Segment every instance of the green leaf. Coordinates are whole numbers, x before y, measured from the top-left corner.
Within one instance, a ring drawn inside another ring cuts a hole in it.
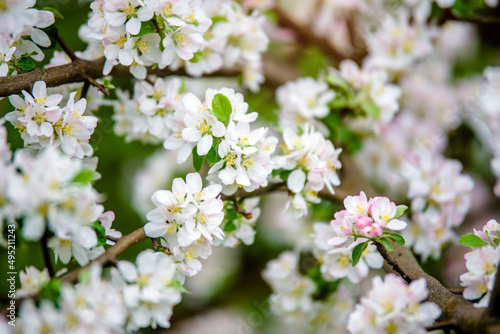
[[[461,236],[459,240],[460,244],[467,247],[473,248],[477,248],[482,247],[488,245],[488,243],[486,242],[478,236],[474,234],[470,233],[471,234],[466,234]]]
[[[394,250],[393,246],[387,238],[383,237],[379,238],[376,240],[385,247],[387,251],[392,252]]]
[[[57,19],[64,19],[63,15],[56,9],[52,7],[44,7],[43,10],[46,11],[52,12],[54,14],[54,18]]]
[[[212,108],[213,112],[217,119],[221,122],[222,122],[226,127],[228,123],[232,112],[232,107],[230,102],[228,98],[222,94],[220,93],[219,93],[214,96],[212,103]]]
[[[93,179],[94,181],[97,177],[95,172],[89,169],[83,169],[73,178],[72,183],[89,184]]]
[[[360,259],[363,253],[367,247],[368,245],[368,241],[366,241],[356,246],[355,247],[352,252],[352,265],[353,267],[356,266]]]
[[[172,283],[172,287],[177,290],[183,293],[192,293],[192,292],[184,287],[178,280],[174,280]]]
[[[15,66],[18,70],[18,72],[23,73],[29,72],[35,68],[35,65],[32,59],[30,58],[23,57],[17,61]]]
[[[381,111],[377,104],[371,101],[365,101],[365,102],[361,104],[361,109],[366,115],[375,120],[377,120],[379,118]]]
[[[221,160],[218,153],[219,140],[215,139],[217,140],[214,140],[213,144],[210,150],[207,154],[206,158],[207,160],[210,164],[214,164]]]
[[[395,217],[394,215],[394,219],[400,218],[408,208],[406,205],[398,205],[397,207],[397,211]]]
[[[344,79],[332,73],[331,73],[326,76],[326,80],[328,84],[335,88],[338,88],[342,90],[346,93],[351,93],[352,88],[350,84]]]
[[[282,170],[279,175],[279,176],[282,180],[286,181],[293,170]]]
[[[190,61],[189,62],[193,63],[197,63],[202,59],[203,55],[202,56],[202,51],[197,51],[199,52],[194,53],[192,58],[188,60]]]
[[[193,155],[193,166],[196,172],[199,172],[201,169],[205,161],[206,156],[199,156],[197,152],[197,148],[196,145],[193,149],[192,153]]]
[[[92,226],[92,227],[96,233],[98,241],[98,245],[96,246],[101,246],[105,244],[106,244],[107,238],[106,239],[105,228],[99,223],[101,222],[96,221]]]
[[[229,221],[229,222],[225,224],[224,229],[223,227],[224,232],[231,232],[235,230],[236,230],[237,227],[236,226],[234,222],[233,221]]]
[[[41,287],[39,295],[40,299],[47,299],[51,301],[57,306],[58,301],[60,297],[60,295],[61,281],[57,278],[53,278],[43,286]]]
[[[151,21],[142,21],[140,30],[137,35],[133,35],[131,36],[138,37],[143,36],[147,34],[154,33],[156,33],[156,28],[153,22]]]
[[[179,79],[181,80],[181,85],[179,89],[179,94],[181,94],[185,92],[186,92],[186,84],[184,79],[183,78]]]
[[[400,234],[388,232],[386,232],[383,234],[395,242],[399,245],[403,246],[405,244],[405,240]]]
[[[227,19],[223,16],[215,16],[211,18],[212,22],[212,26],[219,22],[227,22]]]
[[[105,88],[110,89],[114,89],[116,88],[109,80],[105,78],[103,81],[103,84]]]
[[[228,209],[225,215],[225,219],[228,221],[232,221],[238,218],[239,215],[235,209]]]

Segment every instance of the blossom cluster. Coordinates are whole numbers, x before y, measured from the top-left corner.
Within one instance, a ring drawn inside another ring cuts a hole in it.
[[[280,145],[283,153],[275,158],[278,167],[288,175],[286,179],[287,183],[287,188],[293,193],[293,197],[288,203],[286,208],[292,212],[296,218],[307,214],[307,208],[308,202],[317,203],[320,201],[317,197],[319,191],[326,187],[333,195],[334,191],[333,187],[340,185],[340,181],[337,171],[342,165],[338,157],[342,150],[341,148],[336,149],[331,141],[327,140],[321,132],[315,130],[314,127],[306,123],[303,129],[284,128],[283,137],[284,143]]]
[[[125,333],[148,327],[169,327],[174,306],[181,301],[181,293],[187,291],[183,288],[184,276],[177,274],[177,265],[172,258],[164,253],[146,250],[138,254],[136,264],[126,261],[119,261],[116,268],[111,269],[111,280],[102,279],[102,269],[98,264],[94,264],[80,275],[80,282],[74,285],[64,283],[59,287],[51,282],[45,271],[41,272],[32,266],[20,273],[22,286],[18,293],[46,291],[53,291],[58,297],[48,294],[43,295],[37,307],[31,298],[21,302],[19,317],[19,328],[14,333],[28,333],[45,331],[52,333],[62,333],[74,330],[87,333]]]
[[[104,74],[109,74],[114,66],[119,64],[130,66],[130,73],[139,79],[144,79],[147,74],[146,66],[157,66],[162,69],[168,66],[174,70],[184,66],[188,74],[198,76],[225,68],[243,70],[243,82],[252,90],[256,90],[263,81],[261,55],[267,49],[268,39],[262,28],[265,19],[257,11],[247,14],[239,4],[222,1],[204,2],[200,0],[187,1],[144,0],[107,2],[102,0],[96,0],[91,5],[92,11],[85,29],[90,43],[99,45],[106,59]]]
[[[350,238],[355,237],[370,238],[379,237],[384,234],[385,229],[389,229],[395,231],[399,231],[405,229],[407,225],[405,221],[398,219],[404,212],[407,207],[403,206],[397,207],[395,203],[390,201],[387,197],[375,197],[368,200],[364,192],[360,192],[359,196],[349,196],[344,199],[345,210],[342,210],[334,214],[335,219],[331,221],[331,225],[338,237],[330,240],[329,243],[335,246],[343,246]]]
[[[470,300],[477,301],[474,306],[480,308],[484,308],[488,307],[495,282],[497,272],[500,261],[500,226],[496,220],[491,219],[483,228],[483,230],[479,231],[474,229],[474,234],[470,235],[466,235],[460,239],[462,244],[473,247],[471,251],[465,255],[465,264],[468,271],[460,276],[461,285],[465,288],[463,292],[464,298]],[[474,243],[469,244],[461,239],[470,236],[476,236],[480,240],[474,239]]]
[[[60,147],[64,153],[81,159],[86,156],[90,156],[94,153],[89,140],[97,125],[97,118],[93,116],[84,116],[87,101],[83,98],[75,102],[76,92],[71,93],[65,107],[61,108],[59,105],[63,97],[59,94],[48,95],[45,81],[36,81],[31,94],[23,90],[24,99],[16,95],[9,96],[9,100],[16,109],[5,116],[8,121],[17,128],[23,138],[25,147],[38,149],[50,146]]]
[[[442,249],[446,243],[454,239],[455,235],[452,229],[460,225],[469,209],[470,205],[470,196],[474,183],[471,177],[461,173],[462,166],[459,161],[448,159],[438,155],[426,155],[420,157],[418,164],[408,168],[409,189],[407,194],[411,201],[412,219],[413,225],[403,234],[409,245],[413,247],[414,251],[422,256],[424,260],[430,256],[436,259],[440,257]]]
[[[326,223],[314,223],[314,233],[312,236],[314,240],[313,254],[320,264],[320,271],[322,276],[329,281],[333,281],[346,278],[351,282],[355,284],[361,282],[364,278],[368,276],[370,268],[374,269],[378,269],[382,268],[384,261],[374,245],[368,245],[366,249],[361,255],[357,263],[354,263],[352,255],[353,249],[362,243],[362,240],[354,241],[344,247],[338,247],[332,244],[331,240],[335,241],[344,236],[339,234]]]
[[[361,300],[360,304],[356,305],[354,312],[349,316],[347,327],[350,333],[426,333],[425,327],[432,324],[441,314],[440,308],[433,302],[424,302],[428,296],[429,292],[426,286],[426,280],[422,278],[412,281],[408,286],[401,277],[390,273],[385,276],[384,280],[378,276],[373,279],[371,290]]]
[[[324,134],[328,134],[328,130],[323,123],[319,122],[318,119],[322,119],[328,115],[330,111],[329,104],[336,96],[335,92],[330,88],[326,82],[317,80],[310,77],[300,78],[295,81],[290,81],[276,89],[276,99],[281,113],[279,121],[280,126],[285,127],[292,127],[300,126],[305,123],[313,125]]]
[[[41,62],[44,58],[44,54],[40,47],[49,47],[51,42],[47,34],[42,29],[51,26],[55,20],[54,15],[51,11],[34,9],[37,0],[8,0],[2,2],[0,13],[0,76],[14,75],[18,73],[23,73],[33,69],[34,65],[33,60]]]
[[[364,64],[361,68],[352,60],[343,60],[339,65],[339,69],[330,68],[326,80],[341,94],[334,104],[335,108],[340,108],[344,107],[358,109],[363,117],[357,117],[352,120],[351,127],[361,130],[372,130],[379,131],[380,126],[388,124],[399,110],[399,101],[402,91],[398,85],[392,84],[388,72],[383,68],[374,68]]]
[[[117,92],[118,99],[112,102],[114,107],[115,112],[113,118],[115,122],[114,131],[119,135],[125,135],[126,141],[136,140],[140,140],[144,142],[161,143],[171,136],[176,129],[176,125],[172,119],[174,112],[180,108],[182,99],[184,95],[182,91],[183,82],[178,78],[167,79],[157,78],[153,85],[145,81],[137,81],[134,87],[134,96],[129,96],[129,93],[118,89]]]
[[[253,92],[258,91],[260,84],[265,80],[262,71],[262,55],[267,49],[270,40],[263,29],[266,18],[257,11],[247,12],[238,3],[223,1],[204,2],[202,6],[206,12],[212,19],[212,24],[204,34],[205,44],[196,61],[183,61],[187,73],[194,76],[211,73],[221,69],[238,69],[242,71],[244,85]],[[183,63],[179,61],[170,66],[176,70]]]
[[[48,147],[35,157],[31,155],[26,151],[16,151],[13,163],[3,163],[2,168],[3,186],[2,193],[3,201],[1,211],[4,217],[8,220],[22,217],[22,236],[28,241],[39,241],[43,235],[49,235],[48,246],[53,249],[55,258],[66,264],[73,256],[80,265],[84,265],[104,251],[98,237],[113,236],[122,236],[111,228],[111,223],[114,218],[113,212],[104,213],[103,205],[98,204],[101,200],[99,195],[90,185],[90,180],[98,175],[88,166],[82,164],[80,160],[71,158],[62,154],[54,148]]]
[[[471,102],[464,99],[466,111],[473,116],[469,119],[478,136],[490,151],[492,155],[490,166],[493,173],[497,178],[497,182],[494,188],[494,192],[497,197],[500,196],[500,151],[499,147],[500,139],[499,131],[500,127],[500,100],[498,96],[500,89],[500,67],[486,67],[483,71],[483,81],[480,86],[473,90],[468,90],[468,94],[476,93],[474,100]]]
[[[224,233],[220,227],[224,217],[223,208],[223,201],[218,197],[222,189],[221,185],[216,184],[203,188],[201,176],[197,173],[191,173],[186,176],[186,181],[180,178],[173,179],[172,191],[164,190],[157,191],[150,197],[156,207],[147,214],[148,223],[144,226],[146,235],[152,238],[161,238],[165,246],[178,262],[183,263],[179,267],[185,276],[193,276],[201,270],[201,263],[197,258],[207,258],[211,253],[211,245],[215,239],[224,239]]]

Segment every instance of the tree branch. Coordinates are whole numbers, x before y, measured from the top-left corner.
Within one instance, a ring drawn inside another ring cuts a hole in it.
[[[383,245],[376,241],[373,241],[373,243],[377,248],[378,252],[379,252],[386,262],[386,263],[392,267],[392,270],[398,274],[409,284],[413,281],[411,277],[401,268],[397,261],[393,259],[387,250]]]
[[[62,277],[62,281],[71,283],[75,283],[78,279],[80,272],[94,263],[98,263],[104,266],[110,263],[116,263],[117,257],[132,246],[145,240],[148,238],[145,233],[143,226],[133,232],[119,239],[115,245],[111,247],[102,255],[85,266],[77,269],[73,271]]]
[[[4,77],[0,77],[0,97],[16,94],[21,94],[22,90],[30,91],[34,83],[38,81],[45,81],[48,87],[53,87],[71,83],[84,82],[89,78],[96,79],[104,76],[102,72],[106,58],[102,57],[95,60],[85,60],[77,58],[72,63],[48,68],[38,68],[28,73],[17,75]],[[172,71],[166,68],[161,70],[157,68],[155,69],[148,68],[148,74],[162,77],[174,75],[181,76],[189,76],[183,69]],[[118,65],[113,68],[110,74],[111,76],[122,77],[132,77],[127,66]],[[207,77],[235,76],[240,72],[236,71],[224,70],[205,75],[203,77]]]
[[[479,25],[500,25],[500,18],[496,17],[462,17],[457,14],[453,9],[446,9],[443,15],[439,20],[438,24],[442,24],[448,21],[456,21],[469,23]]]
[[[47,243],[48,239],[48,235],[47,230],[42,237],[41,240],[41,246],[45,264],[48,270],[49,275],[52,279],[55,275],[55,270],[52,261],[49,249]]]

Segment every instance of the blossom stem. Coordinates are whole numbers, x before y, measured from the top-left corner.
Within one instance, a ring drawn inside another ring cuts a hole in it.
[[[170,255],[172,254],[169,248],[164,246],[160,244],[156,238],[151,238],[153,246],[153,247],[155,250],[162,249],[166,252],[165,253]]]
[[[104,85],[100,84],[93,78],[90,75],[86,74],[84,76],[85,80],[94,86],[101,92],[107,96],[109,97],[110,96],[110,92],[109,91]]]
[[[240,200],[234,199],[233,198],[234,207],[237,213],[242,215],[248,220],[252,218],[252,213],[250,212],[246,212],[240,205]]]
[[[49,275],[51,278],[55,276],[55,272],[50,253],[49,249],[47,245],[48,237],[47,230],[42,237],[41,240],[42,253],[43,255],[45,264],[48,270]]]
[[[378,242],[373,240],[373,244],[376,246],[378,251],[389,265],[392,266],[393,270],[401,276],[408,284],[412,282],[413,280],[400,266],[396,260],[392,258],[387,250],[382,244]]]
[[[427,331],[442,330],[448,330],[454,327],[455,327],[455,325],[454,321],[450,320],[446,321],[439,322],[427,327],[426,328]]]
[[[66,43],[62,37],[57,33],[53,35],[55,36],[54,37],[63,50],[68,56],[71,60],[72,61],[74,61],[78,59],[78,58],[72,50]]]
[[[497,266],[497,269],[495,281],[487,313],[493,318],[499,319],[500,317],[500,262]]]
[[[134,245],[140,243],[148,238],[145,233],[143,227],[142,227],[127,235],[120,238],[115,245],[111,247],[103,254],[96,259],[85,266],[77,269],[73,271],[62,277],[62,281],[74,283],[78,280],[78,277],[81,271],[87,268],[94,263],[98,263],[104,266],[110,263],[115,263],[118,256]]]

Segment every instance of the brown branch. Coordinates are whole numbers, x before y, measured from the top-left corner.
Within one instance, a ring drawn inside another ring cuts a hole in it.
[[[233,199],[234,207],[237,213],[244,216],[247,220],[250,220],[252,217],[252,213],[250,212],[246,212],[240,205],[240,201],[242,200]]]
[[[240,189],[230,196],[222,195],[221,198],[223,200],[233,201],[237,199],[241,201],[247,198],[259,196],[271,193],[275,191],[282,191],[286,190],[285,182],[281,182],[279,183],[274,183],[269,185],[265,187],[261,187],[251,192],[247,192],[243,189]]]
[[[490,300],[489,306],[487,310],[488,315],[493,318],[500,319],[500,263],[498,263],[495,281],[492,293]]]
[[[105,61],[104,57],[94,60],[85,60],[78,58],[69,64],[47,68],[38,68],[28,73],[12,76],[0,77],[0,97],[16,94],[20,94],[23,90],[30,91],[34,83],[38,81],[45,81],[48,87],[54,87],[66,84],[85,81],[89,78],[95,79],[103,77],[103,69]],[[184,70],[171,71],[166,68],[162,70],[148,68],[148,73],[161,77],[174,75],[183,76],[188,76]],[[132,77],[127,66],[118,65],[113,68],[110,74],[111,76],[122,77]],[[236,76],[239,72],[223,70],[206,75],[204,77]]]
[[[448,288],[449,291],[457,295],[462,295],[462,294],[464,290],[464,288]]]
[[[454,327],[454,323],[451,321],[442,321],[444,322],[439,322],[425,328],[428,331],[443,330],[447,329],[451,329]]]
[[[72,50],[65,42],[62,38],[57,32],[54,36],[54,37],[63,50],[69,57],[72,60],[70,61],[74,61],[78,59],[78,58]]]
[[[442,17],[439,19],[438,24],[443,24],[448,21],[456,21],[469,23],[479,25],[500,25],[500,17],[462,17],[458,15],[455,11],[451,9],[446,9]]]
[[[413,281],[411,277],[407,275],[403,268],[401,268],[397,261],[391,257],[391,256],[385,247],[380,243],[376,241],[373,241],[373,243],[377,248],[378,252],[379,252],[386,262],[386,263],[392,267],[392,270],[398,274],[409,284]]]
[[[106,251],[106,252],[96,259],[85,266],[73,271],[62,277],[62,281],[71,283],[75,283],[78,279],[80,272],[94,263],[98,263],[104,266],[111,263],[111,264],[116,263],[117,257],[125,251],[134,245],[143,241],[147,239],[143,226],[133,232],[119,239],[117,243]]]
[[[45,264],[48,270],[49,275],[51,278],[55,276],[55,272],[54,265],[53,265],[50,253],[47,243],[48,239],[48,231],[46,231],[42,237],[40,241],[41,241],[42,254],[43,254]]]

